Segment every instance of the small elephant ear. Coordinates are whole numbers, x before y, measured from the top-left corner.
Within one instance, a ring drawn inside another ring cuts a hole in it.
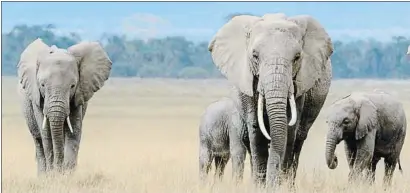
[[[40,107],[40,93],[36,75],[39,65],[39,61],[40,57],[50,51],[50,47],[43,42],[42,39],[38,38],[28,45],[21,55],[20,60],[17,66],[18,70],[18,75],[20,87],[23,91],[30,99],[32,101]]]
[[[358,110],[359,114],[358,115],[359,118],[358,123],[356,128],[356,132],[355,135],[357,141],[367,135],[372,129],[376,129],[377,123],[377,109],[375,105],[368,99],[364,98],[360,104],[359,103]]]
[[[314,86],[316,82],[321,76],[325,71],[329,71],[330,65],[330,57],[333,52],[333,47],[331,39],[325,30],[322,26],[317,20],[310,16],[306,15],[301,15],[288,18],[288,20],[295,22],[302,30],[303,38],[303,50],[301,63],[300,69],[296,77],[295,83],[297,90],[295,94],[297,98]]]
[[[97,91],[103,87],[105,80],[108,80],[111,69],[112,63],[108,56],[101,45],[97,42],[82,42],[67,48],[68,52],[75,56],[79,64],[79,81],[75,95],[75,105],[77,106],[83,104],[89,100],[93,95]]]
[[[240,89],[240,91],[250,96],[253,96],[253,79],[254,75],[252,69],[250,57],[247,48],[252,25],[256,22],[262,19],[256,16],[244,15],[235,16],[218,31],[209,44],[208,49],[211,52],[212,58],[215,64],[224,76],[232,83]]]

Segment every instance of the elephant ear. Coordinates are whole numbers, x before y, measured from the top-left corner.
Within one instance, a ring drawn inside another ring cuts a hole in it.
[[[22,90],[30,99],[32,101],[40,107],[40,93],[36,75],[39,65],[38,61],[41,56],[49,52],[50,52],[50,47],[43,42],[41,38],[38,38],[31,43],[30,43],[22,53],[19,62],[17,66],[18,70],[18,75],[20,87],[24,90]]]
[[[333,47],[331,39],[328,34],[322,26],[317,20],[310,16],[306,15],[301,15],[288,18],[288,20],[295,22],[302,30],[303,38],[303,47],[302,45],[303,52],[301,55],[301,59],[300,68],[297,74],[295,82],[297,90],[296,89],[295,97],[301,96],[302,94],[306,92],[314,86],[316,82],[322,75],[322,73],[328,70],[328,65],[331,65],[330,61],[330,57],[333,52]]]
[[[218,31],[209,44],[208,49],[211,52],[212,58],[215,64],[224,76],[232,83],[240,89],[240,91],[251,97],[253,94],[253,77],[254,79],[253,68],[251,65],[251,57],[247,49],[251,28],[254,23],[262,19],[256,16],[244,15],[235,16]]]
[[[355,135],[357,141],[367,135],[372,129],[376,129],[377,123],[377,109],[375,105],[368,99],[363,98],[362,102],[358,108],[358,116],[359,118],[358,123],[356,128],[356,132]]]
[[[111,69],[112,63],[108,56],[101,45],[97,42],[82,42],[68,48],[67,50],[76,57],[79,65],[79,81],[75,95],[74,101],[76,106],[81,105],[88,101],[93,95],[97,91],[103,87],[105,80],[108,80]]]

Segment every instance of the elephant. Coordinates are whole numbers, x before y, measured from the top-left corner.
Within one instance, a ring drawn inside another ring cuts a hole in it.
[[[222,178],[226,164],[232,156],[232,175],[237,182],[243,179],[244,165],[247,149],[243,140],[244,133],[241,133],[244,131],[245,123],[241,118],[234,102],[231,98],[224,97],[208,105],[201,118],[199,129],[199,168],[201,181],[203,181],[208,174],[213,160],[216,168],[215,173],[215,177]]]
[[[82,130],[82,124],[87,108],[88,102],[94,94],[103,86],[105,81],[108,80],[111,69],[112,63],[101,45],[97,42],[84,41],[74,45],[66,49],[61,49],[54,45],[52,47],[45,44],[41,38],[37,38],[27,46],[21,54],[19,62],[17,66],[19,83],[18,88],[22,101],[22,110],[29,130],[34,140],[36,155],[37,168],[38,174],[48,174],[52,171],[59,173],[70,172],[74,171],[77,165],[77,160]]]
[[[353,92],[346,96],[334,102],[329,108],[329,113],[326,119],[328,130],[326,142],[326,151],[325,153],[327,166],[331,169],[335,169],[338,164],[338,160],[335,154],[336,145],[343,140],[345,145],[345,151],[350,171],[348,180],[351,182],[360,177],[363,171],[366,170],[367,176],[372,184],[375,180],[375,172],[378,161],[384,157],[385,169],[384,184],[390,186],[391,184],[391,179],[397,163],[401,172],[400,155],[406,135],[406,116],[402,104],[392,95],[387,92],[374,90],[367,92]]]
[[[209,43],[208,47],[214,63],[221,73],[237,90],[238,107],[241,116],[246,122],[246,127],[249,139],[253,172],[252,177],[256,184],[272,186],[281,183],[280,176],[289,177],[293,185],[296,175],[301,149],[310,128],[316,119],[327,97],[332,77],[331,56],[333,52],[333,45],[330,37],[318,21],[309,15],[301,15],[289,17],[281,13],[275,13],[262,16],[242,15],[235,16],[220,28]],[[263,123],[263,111],[267,112],[268,119],[267,123]]]

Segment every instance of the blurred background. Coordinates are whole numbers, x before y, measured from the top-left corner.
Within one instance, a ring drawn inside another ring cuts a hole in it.
[[[2,2],[2,75],[15,76],[18,59],[25,46],[39,36],[48,44],[54,44],[59,47],[66,48],[82,40],[98,40],[103,44],[113,62],[112,77],[144,77],[181,78],[222,78],[221,74],[213,64],[207,46],[211,38],[232,14],[247,13],[261,16],[266,13],[282,12],[289,16],[299,14],[310,14],[320,21],[332,38],[334,43],[333,66],[334,79],[357,78],[410,78],[410,61],[405,54],[410,43],[410,2]]]

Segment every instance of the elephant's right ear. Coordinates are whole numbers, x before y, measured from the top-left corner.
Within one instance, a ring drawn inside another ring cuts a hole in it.
[[[239,16],[235,16],[218,31],[209,44],[208,49],[211,53],[214,63],[225,77],[232,83],[240,89],[240,91],[250,96],[253,96],[253,79],[254,75],[252,72],[251,62],[247,47],[251,26],[257,21],[262,19],[258,17],[247,15],[241,15]]]
[[[375,105],[368,99],[363,98],[358,106],[359,119],[358,122],[356,129],[356,133],[355,134],[356,140],[358,140],[362,138],[368,134],[371,130],[376,129],[377,125],[377,109]]]
[[[50,47],[43,42],[41,38],[38,38],[31,43],[30,43],[22,53],[20,57],[20,60],[17,66],[18,72],[19,83],[23,89],[23,90],[28,97],[39,106],[40,104],[40,92],[38,87],[36,73],[37,75],[39,57],[43,54],[50,52]]]

